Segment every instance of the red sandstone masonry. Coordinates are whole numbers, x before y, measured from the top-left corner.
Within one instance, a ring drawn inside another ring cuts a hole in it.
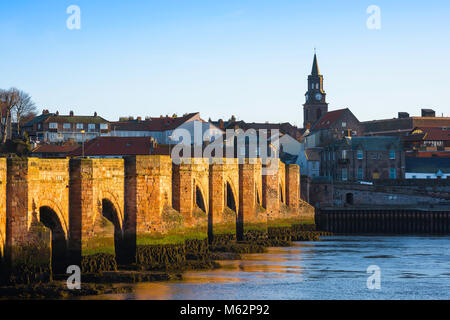
[[[286,169],[286,203],[291,209],[295,210],[299,210],[300,192],[300,170],[299,166],[294,164],[289,164]]]
[[[263,204],[261,203],[262,187],[262,180],[261,163],[259,159],[245,159],[244,163],[239,165],[239,195],[240,193],[239,211],[243,218],[244,223],[247,222],[257,222],[267,223],[267,217],[266,213],[258,213],[257,206]],[[258,197],[260,202],[258,204]]]
[[[279,170],[271,170],[267,174],[263,175],[262,180],[263,197],[262,202],[263,202],[263,206],[266,210],[268,221],[275,219],[279,216],[280,212],[280,185]],[[281,162],[277,159],[271,161],[277,161],[280,163],[277,165],[281,166]]]
[[[67,239],[69,212],[68,213],[69,196],[68,185],[69,181],[68,170],[68,160],[63,159],[57,160],[49,160],[33,158],[26,159],[8,159],[7,172],[7,196],[7,244],[13,246],[27,242],[27,233],[31,225],[32,218],[35,217],[39,220],[39,212],[41,207],[47,207],[54,211],[64,231]]]
[[[167,231],[162,219],[163,210],[168,207],[172,207],[172,190],[171,186],[172,174],[172,164],[171,159],[167,156],[135,156],[126,159],[126,180],[125,184],[126,196],[127,228],[126,233],[147,234],[154,232],[158,232],[163,233]]]
[[[72,247],[81,250],[83,242],[93,238],[100,232],[97,222],[102,215],[102,201],[106,199],[111,203],[117,218],[115,222],[120,230],[136,234],[163,233],[168,231],[162,219],[163,209],[173,207],[184,215],[188,227],[197,223],[192,215],[196,201],[196,188],[198,187],[204,198],[206,214],[211,213],[214,224],[225,222],[223,214],[226,203],[226,183],[230,184],[236,203],[236,213],[243,222],[262,222],[279,217],[280,211],[280,186],[286,202],[294,210],[299,198],[299,174],[297,166],[288,166],[286,170],[280,161],[279,167],[274,174],[262,176],[260,161],[253,165],[248,161],[239,165],[236,159],[224,159],[224,164],[214,163],[210,165],[208,159],[193,159],[180,165],[173,165],[169,156],[139,156],[125,159],[70,159],[58,159],[52,160],[32,158],[26,159],[3,159],[0,163],[0,251],[4,245],[11,246],[26,243],[28,230],[34,213],[39,219],[39,209],[44,206],[53,210],[60,221],[67,239],[69,232]],[[258,216],[255,209],[258,197],[267,211]],[[128,215],[128,223],[123,221]]]
[[[185,226],[192,226],[196,224],[192,214],[194,210],[196,201],[196,189],[199,188],[204,200],[205,211],[206,210],[205,214],[208,215],[209,207],[209,159],[197,158],[193,158],[191,159],[183,159],[179,165],[173,165],[173,182],[172,186],[173,190],[173,205],[174,209],[179,211],[185,217]]]

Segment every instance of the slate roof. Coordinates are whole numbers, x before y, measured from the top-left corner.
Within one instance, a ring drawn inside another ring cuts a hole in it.
[[[406,157],[405,161],[406,167],[406,172],[427,173],[437,173],[440,169],[444,173],[450,173],[450,157],[444,158],[422,158]]]
[[[154,146],[154,139],[150,137],[99,137],[85,143],[84,150],[85,156],[111,156],[134,155],[148,155],[153,154],[152,149]],[[72,157],[82,156],[82,146],[80,146],[68,155]]]
[[[391,136],[359,136],[355,137],[349,138],[344,138],[351,147],[352,150],[356,150],[360,148],[367,151],[387,151],[393,149],[391,148],[397,149],[401,149],[401,141],[399,137]]]
[[[327,129],[338,120],[339,120],[344,113],[348,110],[349,111],[348,107],[347,109],[342,109],[328,112],[323,115],[322,116],[314,125],[311,130],[311,131],[323,129]]]
[[[174,130],[186,122],[195,118],[200,121],[204,121],[199,118],[199,113],[191,113],[181,117],[168,117],[152,118],[145,120],[133,120],[114,122],[111,123],[111,131],[117,130],[118,131],[150,131],[154,132],[170,130]]]
[[[56,153],[60,154],[69,153],[75,150],[80,146],[78,145],[65,145],[45,144],[41,144],[32,150],[32,153],[38,153],[42,154],[43,153],[56,154]]]

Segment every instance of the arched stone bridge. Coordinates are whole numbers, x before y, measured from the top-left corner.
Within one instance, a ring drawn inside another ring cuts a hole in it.
[[[237,237],[241,239],[245,223],[262,222],[280,217],[283,204],[290,207],[291,214],[298,212],[300,197],[300,176],[299,167],[295,165],[286,166],[280,162],[277,170],[271,175],[262,175],[262,166],[258,159],[246,159],[244,163],[238,163],[238,159],[225,159],[211,163],[206,159],[185,159],[180,165],[173,165],[169,156],[137,156],[123,159],[0,159],[0,252],[3,256],[4,248],[26,245],[29,240],[28,232],[34,220],[39,221],[51,230],[53,246],[60,248],[68,245],[73,250],[85,250],[90,239],[102,236],[106,219],[113,227],[116,238],[129,234],[135,237],[143,234],[164,233],[170,230],[171,226],[164,218],[165,211],[176,212],[183,216],[186,226],[195,226],[203,212],[209,227],[209,236],[213,235],[215,225],[236,222]]]

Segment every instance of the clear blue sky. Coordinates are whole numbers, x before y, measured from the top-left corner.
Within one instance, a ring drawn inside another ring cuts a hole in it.
[[[109,120],[116,120],[120,116],[152,116],[199,111],[204,119],[228,118],[233,114],[246,121],[290,122],[300,126],[303,122],[302,107],[314,51],[317,46],[320,70],[324,77],[330,110],[349,107],[360,120],[395,117],[399,110],[418,115],[422,107],[433,108],[450,117],[449,95],[450,91],[450,5],[448,0],[409,1],[374,0],[368,1],[287,1],[283,0],[219,1],[162,0],[158,1],[118,0],[49,1],[19,0],[0,2],[0,88],[19,87],[32,95],[40,110],[45,108],[67,114],[72,109],[78,114],[91,114],[95,111]],[[67,7],[73,3],[81,8],[81,30],[66,29]],[[381,8],[381,30],[368,30],[366,8],[373,3]]]

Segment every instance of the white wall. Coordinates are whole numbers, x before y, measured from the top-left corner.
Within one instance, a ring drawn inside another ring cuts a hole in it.
[[[406,172],[405,175],[405,179],[436,179],[438,178],[436,174],[437,173],[420,173]],[[441,179],[450,179],[450,173],[443,173],[443,176],[442,174]]]
[[[287,134],[282,135],[279,140],[284,152],[294,155],[298,155],[301,152],[302,148],[302,144],[289,135]]]

